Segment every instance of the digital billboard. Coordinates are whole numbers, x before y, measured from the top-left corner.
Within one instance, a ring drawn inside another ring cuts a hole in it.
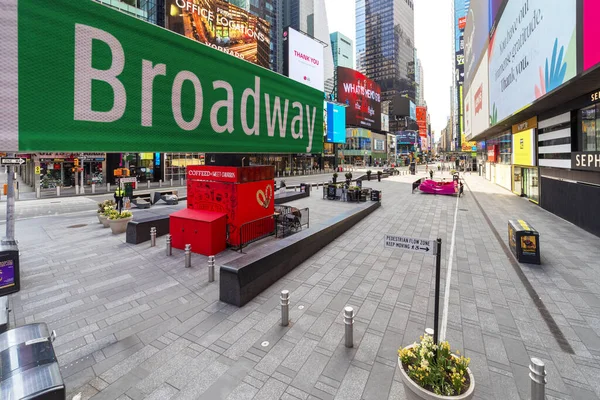
[[[346,110],[346,124],[354,126],[363,127],[375,130],[381,130],[381,90],[379,85],[361,73],[352,69],[338,66],[337,71],[338,82],[337,86],[338,96],[338,102],[344,103],[348,106]]]
[[[471,118],[471,135],[466,135],[468,138],[473,137],[488,129],[490,125],[489,110],[489,90],[488,67],[488,60],[487,51],[485,51],[480,64],[477,70],[474,74],[469,93],[470,95],[470,103],[472,107]]]
[[[417,132],[411,131],[400,131],[396,132],[396,143],[399,144],[413,144],[417,143]]]
[[[492,126],[531,104],[535,100],[552,91],[576,75],[577,44],[576,37],[576,0],[565,0],[558,2],[543,0],[509,0],[491,38],[489,48],[490,115]]]
[[[427,135],[427,107],[421,106],[417,106],[416,109],[416,121],[419,128],[419,136],[424,137]]]
[[[465,76],[465,89],[468,91],[476,68],[484,50],[487,49],[488,40],[490,28],[489,21],[489,4],[487,0],[482,1],[472,1],[469,8],[466,26],[464,32],[464,50],[465,62],[464,66]]]
[[[283,32],[284,50],[284,74],[290,78],[321,91],[324,91],[324,49],[322,44],[306,35],[289,27]]]
[[[329,143],[346,143],[346,107],[337,104],[326,102],[326,119],[327,123],[326,134],[326,141]]]
[[[584,70],[589,69],[599,63],[600,63],[600,24],[597,23],[600,19],[600,1],[596,0],[584,0],[583,25],[583,65]]]
[[[50,2],[19,0],[17,6],[3,9],[2,30],[8,33],[0,43],[0,71],[15,79],[5,80],[0,103],[1,116],[0,147],[5,151],[28,152],[145,152],[321,153],[323,146],[323,93],[278,74],[93,1],[54,0]]]
[[[416,104],[411,101],[410,100],[409,106],[410,104],[410,118],[416,121]]]
[[[213,48],[234,56],[259,65],[266,68],[270,68],[270,26],[267,21],[254,15],[247,11],[223,0],[166,0],[166,28],[172,31],[205,44]]]

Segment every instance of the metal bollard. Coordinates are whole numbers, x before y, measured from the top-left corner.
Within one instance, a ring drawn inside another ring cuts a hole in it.
[[[151,227],[150,232],[151,247],[155,247],[156,245],[156,229],[155,227]]]
[[[281,311],[281,325],[284,326],[288,326],[289,324],[289,290],[282,290],[281,293],[280,297]]]
[[[529,368],[530,371],[529,376],[531,380],[531,400],[545,400],[545,386],[547,382],[546,377],[546,372],[544,362],[537,358],[531,358],[531,362]]]
[[[85,187],[82,185],[81,184],[80,190],[80,194],[85,194]]]
[[[95,194],[96,192],[96,184],[94,183],[93,182],[91,186],[92,192],[92,194]]]
[[[151,187],[151,183],[148,179],[147,184],[147,188],[150,189]]]
[[[184,184],[184,178],[182,177],[180,177],[180,186],[183,186]]]
[[[186,244],[185,247],[185,268],[190,268],[191,266],[191,244]]]
[[[208,259],[208,281],[210,282],[214,282],[214,278],[215,270],[214,271],[215,263],[215,257],[213,256],[209,256]]]
[[[79,185],[75,185],[75,194],[78,195],[79,195],[80,191],[80,189]]]
[[[166,256],[171,256],[172,254],[171,236],[172,235],[168,234],[166,236]]]
[[[159,187],[162,187],[162,180],[163,179],[159,180]]]
[[[60,186],[56,186],[56,193],[57,197],[60,197],[61,193],[60,195],[61,191]]]
[[[345,336],[345,347],[349,348],[353,348],[353,333],[354,311],[352,307],[346,306],[344,309]]]
[[[107,183],[107,191],[109,194],[111,190],[110,186],[110,183]]]
[[[173,184],[173,178],[171,178],[170,181],[170,185],[172,188]]]

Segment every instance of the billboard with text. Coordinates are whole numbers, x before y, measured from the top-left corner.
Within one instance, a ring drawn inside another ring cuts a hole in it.
[[[598,22],[600,19],[600,1],[596,0],[584,0],[583,23],[583,56],[584,70],[587,70],[600,63],[600,25]]]
[[[316,89],[322,91],[324,90],[324,50],[323,45],[310,37],[289,27],[283,32],[284,50],[284,74],[290,78]]]
[[[347,104],[346,115],[346,121],[347,125],[367,128],[375,130],[381,130],[381,90],[379,85],[361,73],[352,69],[343,67],[337,67],[338,93],[338,102]]]
[[[326,102],[326,139],[327,143],[346,143],[346,107],[334,103]]]
[[[0,42],[0,71],[13,79],[5,80],[0,103],[2,127],[0,131],[0,148],[9,151],[35,152],[42,151],[65,152],[219,152],[244,153],[321,153],[323,145],[323,93],[255,65],[93,1],[54,0],[50,2],[31,0],[2,0],[3,38]]]
[[[166,28],[170,30],[205,44],[216,49],[266,68],[270,68],[270,26],[267,21],[254,15],[247,11],[223,0],[166,0],[166,15],[165,20]]]
[[[509,0],[496,27],[489,45],[490,116],[492,126],[528,106],[537,99],[552,91],[575,76],[577,71],[576,10],[577,0],[563,0],[558,2],[545,0]]]

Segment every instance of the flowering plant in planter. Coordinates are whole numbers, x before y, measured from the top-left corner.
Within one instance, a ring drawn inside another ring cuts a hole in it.
[[[129,218],[133,216],[131,212],[129,211],[124,211],[120,213],[116,210],[111,210],[111,211],[108,216],[108,219],[111,220],[125,219]]]
[[[109,207],[113,207],[113,209],[116,205],[116,203],[112,200],[106,200],[98,204],[98,208],[97,212],[98,214],[102,214],[104,213],[106,208]]]
[[[456,355],[452,354],[449,343],[445,341],[435,345],[431,336],[426,334],[420,337],[420,342],[398,350],[398,354],[401,366],[410,379],[424,389],[437,395],[444,396],[459,396],[464,394],[475,384],[471,380],[471,376],[468,366],[471,360],[462,356],[457,350]]]

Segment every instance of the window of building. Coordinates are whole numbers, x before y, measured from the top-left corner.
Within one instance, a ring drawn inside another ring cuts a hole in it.
[[[598,104],[579,110],[580,142],[580,147],[581,151],[600,151],[600,104]]]
[[[511,164],[512,160],[512,133],[507,133],[489,140],[486,144],[487,148],[491,148],[491,146],[498,145],[498,152],[497,163],[502,164]]]

